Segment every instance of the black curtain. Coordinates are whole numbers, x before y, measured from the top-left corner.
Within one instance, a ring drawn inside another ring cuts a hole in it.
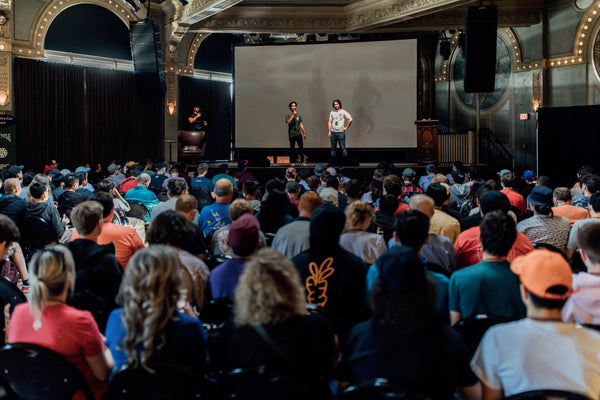
[[[17,129],[17,163],[39,171],[49,159],[57,159],[61,167],[73,169],[85,162],[101,162],[104,166],[111,160],[141,160],[145,158],[158,158],[161,154],[164,126],[162,99],[158,93],[154,96],[144,96],[135,91],[134,73],[52,63],[19,58],[14,62],[15,106]]]
[[[231,121],[232,115],[231,83],[197,79],[181,76],[178,81],[179,89],[179,130],[189,130],[188,118],[193,111],[193,107],[197,105],[203,109],[208,124],[206,141],[207,149],[205,158],[211,160],[220,160],[229,159],[229,155],[232,131],[232,125]]]

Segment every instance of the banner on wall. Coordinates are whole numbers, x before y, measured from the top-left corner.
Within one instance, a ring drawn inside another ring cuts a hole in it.
[[[16,128],[14,115],[0,115],[0,168],[3,168],[7,166],[16,164]]]

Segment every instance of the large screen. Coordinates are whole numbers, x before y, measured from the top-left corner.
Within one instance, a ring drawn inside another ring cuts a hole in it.
[[[292,100],[298,103],[297,112],[301,116],[307,135],[304,146],[310,148],[329,147],[328,121],[334,99],[341,100],[343,108],[352,116],[353,122],[346,133],[346,143],[348,148],[405,148],[416,147],[416,131],[415,126],[417,98],[417,39],[387,41],[265,46],[238,46],[234,51],[235,147],[240,148],[289,148],[287,128],[285,117],[289,110],[288,105]]]

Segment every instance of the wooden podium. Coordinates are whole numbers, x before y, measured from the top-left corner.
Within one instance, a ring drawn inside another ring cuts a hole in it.
[[[418,120],[414,122],[417,127],[417,162],[422,163],[433,163],[438,161],[438,130],[437,126],[440,120]]]

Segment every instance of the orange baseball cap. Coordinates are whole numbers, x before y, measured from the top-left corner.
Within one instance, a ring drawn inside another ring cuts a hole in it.
[[[544,249],[539,249],[531,252],[526,255],[520,256],[514,259],[511,264],[511,270],[520,277],[520,281],[528,291],[540,297],[550,299],[564,300],[570,296],[572,292],[572,272],[571,268],[563,256],[559,253]],[[553,293],[547,290],[557,285],[565,286],[568,290],[562,294]]]

